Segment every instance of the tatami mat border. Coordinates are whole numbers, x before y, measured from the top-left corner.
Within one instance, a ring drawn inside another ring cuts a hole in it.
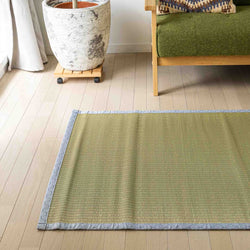
[[[146,113],[243,113],[250,112],[250,109],[246,109],[248,110],[160,110],[142,111],[137,110],[133,111],[78,111],[80,115],[81,114],[121,114]]]
[[[236,223],[231,224],[223,223],[214,223],[200,224],[178,223],[161,224],[159,223],[140,224],[132,223],[110,223],[96,224],[78,223],[74,223],[70,224],[66,223],[54,223],[52,224],[47,224],[46,230],[57,230],[55,229],[64,230],[241,230],[245,230],[250,229],[250,224],[246,223],[240,223],[236,224]]]

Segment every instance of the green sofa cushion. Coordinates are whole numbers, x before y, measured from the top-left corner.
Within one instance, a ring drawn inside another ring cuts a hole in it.
[[[165,15],[156,17],[158,25],[157,30],[158,55],[161,57],[188,56],[208,56],[231,55],[250,55],[250,6],[237,6],[237,14],[228,14],[230,15],[213,13],[182,13]]]
[[[250,5],[250,0],[233,0],[234,4],[237,5]]]

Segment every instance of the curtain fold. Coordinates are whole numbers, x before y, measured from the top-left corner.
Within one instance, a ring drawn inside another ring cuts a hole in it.
[[[29,71],[39,71],[44,69],[44,65],[47,61],[43,39],[39,24],[38,19],[33,0],[0,0],[1,6],[1,15],[3,15],[4,25],[2,25],[2,29],[0,35],[3,40],[1,43],[4,47],[4,51],[6,51],[8,56],[9,64],[9,71],[13,68],[17,68]]]

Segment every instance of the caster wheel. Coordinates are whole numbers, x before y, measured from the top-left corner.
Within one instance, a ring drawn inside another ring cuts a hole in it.
[[[100,83],[101,82],[101,78],[99,77],[95,77],[94,80],[95,83]]]
[[[57,82],[58,84],[62,84],[63,83],[63,79],[61,78],[57,78]]]

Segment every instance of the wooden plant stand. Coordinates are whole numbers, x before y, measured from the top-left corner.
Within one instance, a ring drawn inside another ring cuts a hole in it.
[[[54,74],[57,78],[57,82],[58,84],[62,84],[64,82],[64,78],[94,78],[94,82],[96,83],[100,83],[102,79],[103,73],[103,64],[102,64],[98,67],[92,70],[82,71],[73,71],[64,69],[59,63],[58,63],[56,68]]]

